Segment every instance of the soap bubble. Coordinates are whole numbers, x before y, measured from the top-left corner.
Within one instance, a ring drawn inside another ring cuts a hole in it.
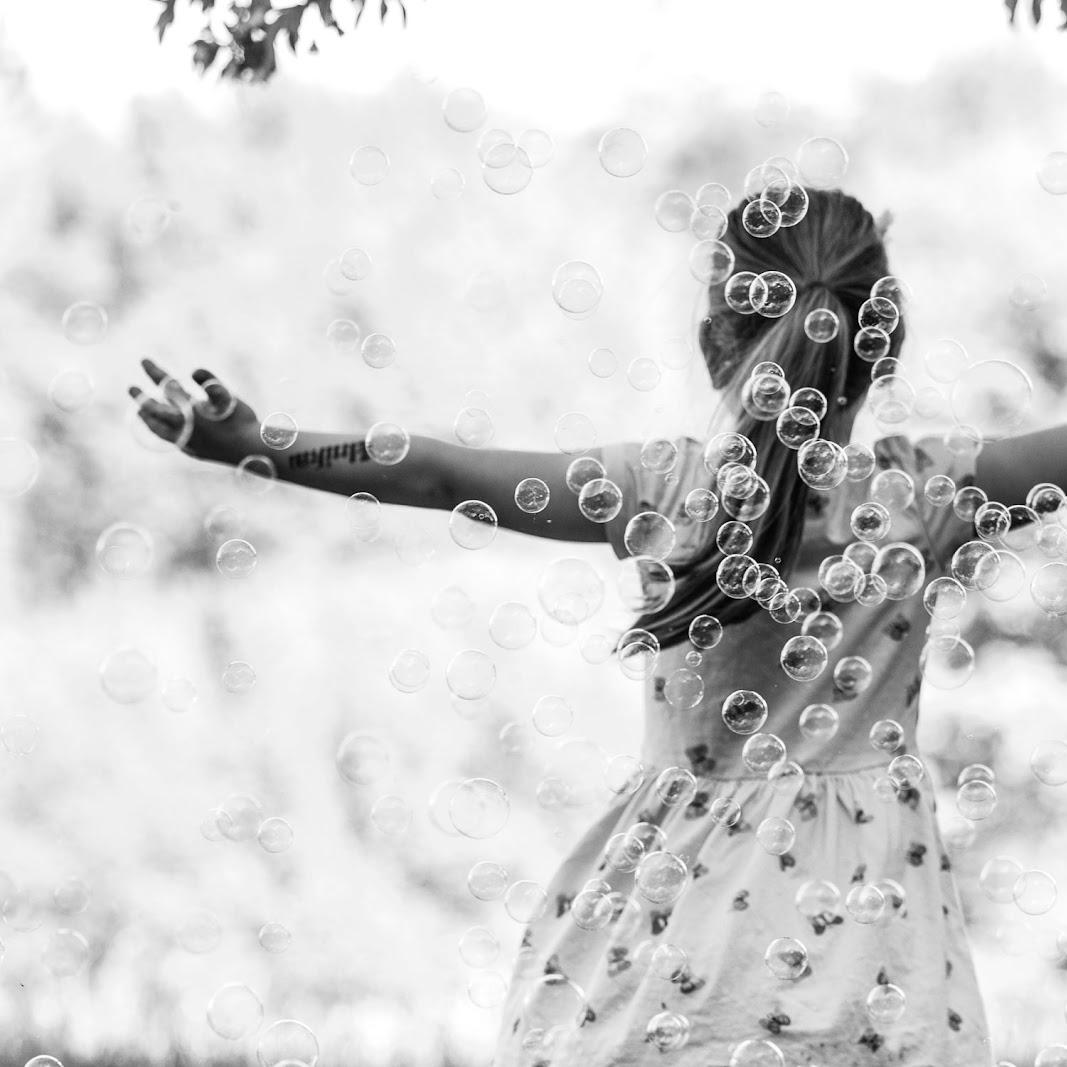
[[[576,315],[581,315],[596,309],[604,292],[603,283],[595,267],[585,261],[567,261],[560,265],[553,274],[551,282],[552,296],[557,305],[566,312]]]
[[[962,816],[972,821],[979,821],[989,817],[995,809],[998,797],[995,788],[991,783],[980,780],[972,780],[963,783],[957,788],[956,801],[957,809]]]
[[[1027,311],[1032,310],[1044,303],[1048,293],[1047,283],[1040,276],[1030,273],[1024,273],[1015,279],[1009,293],[1009,301],[1014,307]]]
[[[468,889],[475,898],[482,901],[497,900],[504,896],[509,884],[509,876],[507,870],[500,864],[490,861],[478,861],[470,870],[467,877]]]
[[[562,558],[549,563],[542,571],[538,583],[538,596],[541,606],[550,617],[559,622],[574,625],[584,622],[599,610],[602,605],[604,596],[604,583],[597,571],[585,560],[573,558]]]
[[[958,422],[974,428],[987,441],[996,440],[1009,435],[1023,424],[1031,408],[1033,386],[1029,377],[1019,366],[1007,360],[986,360],[967,366],[955,380],[950,395],[951,410]]]
[[[1059,740],[1048,740],[1040,743],[1032,750],[1029,763],[1031,771],[1038,780],[1044,784],[1054,786],[1067,784],[1067,743]]]
[[[140,650],[130,646],[124,646],[117,649],[104,659],[99,669],[99,677],[104,692],[117,703],[126,704],[137,703],[155,692],[158,684],[158,672],[154,663]]]
[[[974,672],[975,662],[973,647],[967,642],[958,636],[948,634],[931,637],[925,644],[920,655],[920,667],[924,680],[935,688],[948,690],[958,688],[967,682]]]
[[[498,782],[484,778],[471,778],[465,780],[453,793],[449,807],[450,818],[456,830],[464,836],[475,839],[483,839],[497,835],[507,823],[510,810],[510,803],[506,792]]]
[[[246,578],[253,572],[257,562],[257,554],[255,548],[248,542],[239,538],[233,538],[220,545],[216,553],[216,569],[227,578],[237,579]]]
[[[796,301],[797,291],[794,281],[786,273],[771,270],[757,274],[750,286],[750,302],[757,313],[768,318],[779,318],[792,309]]]
[[[63,333],[68,341],[81,345],[91,345],[100,343],[106,335],[108,324],[108,314],[102,306],[90,301],[79,301],[67,307],[63,314],[61,322]]]
[[[866,997],[866,1009],[869,1017],[874,1024],[882,1026],[889,1026],[897,1022],[905,1013],[907,1001],[904,991],[898,986],[891,983],[874,985]]]
[[[796,154],[796,163],[799,171],[807,184],[817,188],[827,188],[839,186],[848,168],[849,160],[847,152],[840,143],[830,137],[813,137],[803,142],[799,147]]]
[[[764,961],[770,973],[780,980],[795,980],[801,977],[808,968],[808,953],[803,943],[793,937],[779,937],[772,941],[765,952]]]
[[[390,163],[388,155],[380,148],[376,146],[366,145],[358,148],[352,152],[349,161],[349,170],[351,175],[360,185],[373,186],[383,181],[389,171]]]
[[[703,285],[714,285],[724,281],[733,273],[735,262],[735,254],[732,248],[721,240],[701,240],[692,246],[689,256],[689,265],[692,276]]]
[[[839,318],[835,312],[827,308],[817,308],[808,313],[805,319],[804,328],[806,336],[814,342],[822,344],[827,343],[835,338],[839,331]]]
[[[738,1044],[732,1051],[729,1062],[729,1067],[785,1067],[785,1058],[778,1045],[767,1039],[746,1039]]]
[[[769,855],[783,855],[794,845],[796,836],[794,824],[788,819],[778,816],[770,816],[762,820],[756,830],[756,839],[760,845]]]
[[[885,896],[875,884],[861,882],[853,885],[848,892],[845,899],[845,907],[851,917],[858,923],[865,925],[876,923],[884,913],[886,902]]]
[[[292,1067],[296,1064],[300,1064],[304,1067],[315,1067],[319,1057],[319,1043],[311,1029],[301,1022],[291,1019],[282,1019],[271,1024],[259,1038],[256,1049],[257,1057],[260,1067]]]
[[[1009,903],[1013,901],[1014,888],[1023,871],[1022,867],[1013,859],[1003,856],[994,856],[985,862],[978,875],[978,884],[984,894],[994,903]]]
[[[288,850],[292,843],[294,836],[293,828],[285,819],[278,817],[271,817],[264,820],[260,825],[256,835],[259,843],[265,852],[275,854]]]
[[[298,434],[298,428],[294,419],[285,412],[273,412],[264,419],[260,427],[260,437],[264,444],[273,449],[282,450],[290,448],[296,441]]]
[[[534,166],[526,150],[510,142],[494,146],[481,170],[484,183],[493,191],[502,195],[513,195],[524,190],[533,178]]]
[[[1053,151],[1044,157],[1040,163],[1036,172],[1038,182],[1045,191],[1054,195],[1062,195],[1067,194],[1067,151]]]
[[[372,368],[381,369],[394,363],[396,355],[396,345],[393,339],[384,333],[377,332],[366,335],[361,346],[361,355],[365,363]]]
[[[356,785],[372,784],[382,779],[390,770],[391,759],[388,748],[381,739],[372,734],[360,731],[353,731],[346,735],[340,744],[336,756],[336,761],[339,773],[347,781]]]
[[[509,885],[504,896],[504,905],[506,913],[514,920],[522,924],[528,924],[535,921],[543,915],[547,905],[547,894],[542,886],[531,880],[519,880]]]
[[[90,950],[88,942],[82,933],[63,927],[53,930],[41,955],[41,959],[45,966],[54,976],[59,978],[72,977],[80,973],[88,963]]]
[[[586,363],[594,376],[604,379],[611,377],[617,369],[617,357],[611,349],[601,347],[591,351]]]
[[[535,514],[544,510],[548,505],[550,497],[550,491],[548,485],[539,478],[529,477],[521,480],[516,486],[514,497],[517,506],[523,511],[530,514]],[[621,492],[618,503],[621,509]]]
[[[592,522],[605,523],[616,517],[621,510],[623,502],[622,493],[618,485],[609,479],[603,478],[595,478],[583,485],[579,493],[578,504],[580,512]],[[625,529],[630,530],[630,522]],[[636,544],[632,536],[631,541]]]
[[[886,598],[897,601],[903,600],[915,594],[922,587],[925,580],[925,565],[921,553],[912,545],[907,542],[895,542],[880,548],[871,568],[871,573],[882,577],[887,586]]]
[[[1059,562],[1051,562],[1040,567],[1035,573],[1031,581],[1030,590],[1032,598],[1039,608],[1051,617],[1060,617],[1067,614],[1067,564]]]
[[[1039,915],[1048,913],[1055,905],[1058,893],[1056,881],[1049,873],[1039,870],[1025,870],[1018,877],[1012,887],[1012,899],[1020,910],[1029,915]]]
[[[410,449],[410,436],[404,428],[394,423],[381,421],[372,425],[367,432],[365,440],[366,449],[372,460],[383,465],[395,465],[404,459]]]
[[[369,253],[363,248],[353,247],[345,250],[338,259],[338,264],[341,275],[349,281],[357,281],[366,279],[373,272],[373,262]]]
[[[67,368],[57,373],[52,379],[48,388],[48,396],[56,408],[66,413],[72,413],[83,409],[91,402],[95,393],[95,385],[91,376],[82,368]]]
[[[500,647],[513,650],[527,647],[537,635],[537,619],[525,604],[514,602],[506,602],[498,605],[491,615],[488,628],[491,639]]]
[[[259,1026],[263,1016],[263,1006],[257,995],[244,983],[227,983],[219,988],[209,1001],[207,1007],[207,1021],[213,1031],[221,1037],[230,1040],[238,1040],[249,1035]]]
[[[617,177],[630,177],[636,174],[643,168],[647,155],[647,147],[641,135],[632,129],[624,128],[616,128],[606,132],[601,138],[598,145],[598,154],[601,164],[606,172]]]
[[[925,355],[925,363],[928,375],[936,382],[949,383],[956,381],[970,363],[970,357],[963,345],[951,338],[941,338],[934,343]]]
[[[688,230],[689,223],[696,206],[692,197],[681,189],[672,189],[664,192],[658,196],[653,206],[653,213],[656,221],[661,228],[669,232],[682,232]]]
[[[679,857],[667,851],[660,850],[649,853],[643,857],[635,872],[635,885],[639,894],[651,904],[662,907],[676,902],[686,887],[689,876],[688,867]]]
[[[863,327],[858,329],[853,339],[853,350],[860,359],[870,363],[874,363],[886,356],[891,346],[889,334],[879,327]]]
[[[818,638],[802,635],[791,637],[784,645],[780,657],[781,666],[790,677],[798,681],[808,681],[818,677],[826,667],[828,657],[826,647]]]
[[[154,549],[152,536],[143,526],[127,522],[118,522],[110,525],[99,535],[95,548],[96,557],[101,569],[113,577],[130,578],[141,576],[147,572],[152,562]]]
[[[40,466],[38,452],[28,443],[18,438],[0,437],[0,497],[15,498],[27,492],[36,482]]]
[[[470,550],[478,550],[489,546],[495,539],[497,531],[497,516],[493,509],[482,501],[468,500],[459,504],[452,510],[449,521],[449,531],[453,541],[460,547]]]
[[[447,201],[456,200],[462,195],[466,182],[462,173],[455,168],[443,168],[436,171],[429,181],[432,193],[437,200]]]
[[[289,948],[292,938],[291,932],[280,922],[268,922],[261,927],[257,936],[259,943],[264,950],[273,954],[280,954]]]

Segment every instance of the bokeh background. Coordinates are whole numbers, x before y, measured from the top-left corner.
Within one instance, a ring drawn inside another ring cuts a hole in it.
[[[486,1064],[499,1017],[468,991],[493,987],[458,955],[459,936],[476,924],[492,929],[502,946],[487,968],[507,977],[522,930],[500,906],[472,898],[465,874],[483,858],[544,884],[598,809],[545,810],[535,792],[554,743],[529,725],[537,697],[559,693],[576,711],[568,736],[592,738],[610,755],[640,750],[641,685],[580,655],[582,638],[628,618],[618,602],[576,633],[551,625],[537,601],[537,576],[561,555],[590,560],[612,588],[617,562],[606,547],[540,541],[502,530],[489,549],[469,553],[450,540],[447,513],[391,507],[377,540],[355,537],[341,496],[237,481],[233,469],[192,460],[143,433],[126,392],[146,354],[178,377],[206,365],[262,413],[285,410],[305,429],[361,432],[382,418],[451,441],[456,413],[473,400],[491,411],[497,447],[554,450],[553,425],[568,410],[588,413],[602,442],[705,431],[714,399],[698,356],[678,366],[702,307],[687,260],[692,238],[657,226],[652,205],[662,192],[720,180],[738,195],[747,169],[816,135],[838,138],[851,156],[843,186],[877,213],[891,209],[890,262],[916,293],[904,359],[918,386],[935,339],[957,338],[975,358],[1014,359],[1034,380],[1033,428],[1067,419],[1067,197],[1050,196],[1034,177],[1044,156],[1067,147],[1067,33],[1008,21],[997,1],[733,5],[699,0],[626,3],[410,2],[407,29],[372,12],[341,40],[318,33],[319,55],[284,53],[269,85],[242,85],[194,75],[188,45],[200,23],[183,12],[162,45],[154,36],[155,5],[16,1],[5,6],[0,64],[0,435],[29,444],[40,461],[34,485],[0,501],[2,987],[0,1061],[48,1053],[70,1063],[254,1062],[257,1035],[227,1042],[206,1024],[205,1006],[223,984],[246,983],[263,1003],[263,1024],[297,1018],[317,1034],[324,1064]],[[983,894],[977,874],[994,855],[1064,878],[1064,792],[1038,782],[1028,767],[1033,746],[1065,732],[1067,633],[1023,596],[999,605],[972,597],[965,628],[978,653],[976,675],[960,690],[924,692],[919,742],[935,780],[999,1055],[1027,1064],[1041,1045],[1066,1039],[1067,918],[1062,904],[1035,918]],[[485,842],[450,834],[428,802],[441,784],[474,775],[498,779],[512,798],[507,829]],[[519,195],[496,194],[482,180],[477,137],[487,127],[548,132],[553,154]],[[292,846],[278,853],[212,831],[218,807],[234,810],[244,796],[293,827]],[[97,538],[116,521],[143,526],[154,545],[148,573],[124,581],[99,566]],[[551,273],[567,259],[596,264],[606,289],[596,314],[576,322],[552,302]],[[334,762],[340,741],[357,728],[379,736],[392,756],[385,776],[364,787],[344,781]],[[490,699],[463,704],[448,693],[443,666],[464,647],[490,652],[499,675]],[[136,648],[157,670],[145,699],[120,704],[101,685],[101,665],[119,649]],[[955,810],[956,775],[975,761],[995,768],[1000,798],[994,816],[968,827]],[[326,326],[340,317],[395,340],[396,363],[377,369],[327,343]],[[617,125],[638,129],[649,147],[644,169],[626,180],[608,175],[597,156],[601,134]],[[495,647],[486,626],[495,606],[525,602],[542,622],[542,635],[519,652]],[[442,120],[446,94],[466,85],[484,94],[489,116],[481,130],[459,134]],[[109,329],[97,345],[72,344],[60,325],[66,307],[85,299],[106,308]],[[237,534],[256,545],[259,565],[245,581],[227,580],[214,566],[219,538]],[[407,647],[428,654],[431,682],[412,695],[391,686],[387,665]],[[391,160],[387,179],[370,187],[352,179],[347,160],[357,146],[379,145]],[[371,255],[369,278],[330,290],[325,266],[353,246]],[[400,795],[414,812],[406,832],[385,834],[369,813],[381,795]],[[1048,299],[1023,311],[1008,298],[1024,273],[1044,279]],[[158,233],[130,226],[130,207],[148,197],[168,208]],[[663,378],[651,392],[633,388],[625,369],[638,356],[658,361]],[[769,127],[756,121],[766,92],[783,93],[789,113]],[[436,196],[433,179],[448,167],[466,179],[458,198]],[[599,379],[586,361],[597,346],[616,352],[618,371]],[[916,418],[908,432],[929,433],[939,424]]]

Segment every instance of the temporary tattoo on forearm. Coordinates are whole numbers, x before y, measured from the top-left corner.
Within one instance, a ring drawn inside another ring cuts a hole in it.
[[[340,444],[336,444],[289,455],[288,460],[290,470],[298,468],[302,469],[308,467],[319,470],[332,467],[333,460],[347,460],[350,464],[364,462],[370,459],[364,440],[358,439]]]

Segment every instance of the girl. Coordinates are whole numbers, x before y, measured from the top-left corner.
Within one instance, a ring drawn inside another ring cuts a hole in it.
[[[1061,482],[1064,431],[1048,430],[970,450],[887,435],[869,449],[849,444],[850,430],[871,386],[872,356],[898,356],[904,334],[902,294],[889,275],[882,235],[868,211],[851,195],[795,187],[807,214],[765,238],[748,233],[741,203],[730,212],[724,240],[736,258],[729,278],[712,284],[699,345],[733,426],[703,442],[687,437],[649,449],[627,442],[590,450],[612,483],[582,504],[565,482],[570,456],[512,450],[471,449],[413,434],[402,462],[383,465],[355,435],[302,432],[285,452],[263,447],[257,415],[205,369],[192,373],[208,399],[198,401],[150,360],[142,366],[167,399],[150,399],[131,386],[147,426],[194,457],[233,465],[250,455],[273,457],[279,479],[348,496],[367,491],[385,503],[451,509],[464,499],[486,502],[505,528],[566,541],[607,541],[619,559],[642,555],[649,609],[616,648],[627,670],[645,676],[646,731],[640,769],[554,874],[545,912],[528,924],[506,1002],[493,1067],[581,1063],[593,1067],[669,1061],[681,1067],[890,1064],[906,1067],[980,1067],[994,1062],[951,865],[935,821],[934,791],[915,745],[921,658],[930,624],[923,592],[973,534],[966,511],[974,480],[996,501],[1021,502],[1035,481]],[[516,507],[515,486],[530,476],[548,483],[549,504],[537,514]],[[860,313],[873,292],[882,298],[863,310],[880,316],[880,334],[861,333]],[[940,505],[923,490],[936,474]]]

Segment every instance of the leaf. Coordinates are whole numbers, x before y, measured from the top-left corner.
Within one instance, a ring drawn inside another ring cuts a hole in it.
[[[1005,0],[1005,5],[1008,10],[1009,16],[1009,24],[1014,25],[1018,0]]]
[[[358,26],[360,20],[363,13],[364,8],[365,4],[365,0],[354,0],[354,2],[358,3],[358,9],[356,15],[355,21],[355,25]]]
[[[1042,10],[1042,0],[1031,0],[1032,14],[1032,18],[1035,26],[1040,25]]]
[[[163,4],[163,8],[156,23],[156,28],[159,41],[162,42],[166,30],[174,20],[175,14],[174,8],[176,0],[158,0]]]
[[[267,32],[271,40],[280,32],[285,32],[291,49],[295,55],[299,36],[300,24],[306,9],[302,7],[295,7],[276,12],[277,18],[270,25]]]
[[[334,28],[340,33],[340,28],[332,12],[332,0],[310,0],[318,8],[322,21],[325,26]],[[305,6],[307,6],[307,0],[305,0]]]
[[[1059,27],[1060,30],[1067,30],[1067,0],[1060,0],[1060,9],[1065,21]]]

